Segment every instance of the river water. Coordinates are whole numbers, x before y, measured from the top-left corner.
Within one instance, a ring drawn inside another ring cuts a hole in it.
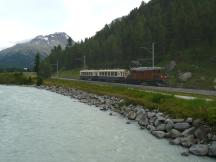
[[[212,162],[216,160],[205,157],[194,157],[196,156],[183,157],[179,154],[186,150],[178,146],[170,146],[166,140],[160,140],[155,138],[147,131],[138,129],[136,124],[125,125],[126,120],[117,115],[111,116],[106,113],[102,112],[93,106],[89,106],[67,97],[47,91],[34,88],[11,86],[0,86],[0,162]]]

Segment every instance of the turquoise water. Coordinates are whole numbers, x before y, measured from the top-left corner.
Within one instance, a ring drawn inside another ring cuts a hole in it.
[[[159,140],[154,137],[147,131],[138,129],[136,124],[125,125],[126,120],[117,115],[111,116],[106,113],[100,111],[93,106],[91,107],[68,97],[47,91],[34,88],[11,86],[0,86],[0,162],[142,162],[212,162],[216,160],[214,159],[193,156],[187,157],[183,157],[179,154],[186,150],[178,146],[170,146],[166,140]]]

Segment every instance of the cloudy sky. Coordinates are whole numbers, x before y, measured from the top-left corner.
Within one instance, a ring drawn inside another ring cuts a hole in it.
[[[139,6],[143,0],[0,0],[0,50],[6,48],[15,44],[15,43],[24,41],[32,38],[38,35],[43,35],[50,34],[56,32],[65,32],[69,35],[76,41],[92,36],[98,31],[103,28],[105,24],[109,24],[113,19],[126,15],[134,8]],[[147,2],[148,0],[144,0]]]

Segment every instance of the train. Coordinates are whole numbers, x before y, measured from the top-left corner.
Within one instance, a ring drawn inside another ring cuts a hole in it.
[[[139,67],[137,68],[131,68],[130,70],[124,69],[114,69],[94,70],[81,70],[80,73],[80,79],[83,80],[99,81],[110,82],[128,83],[133,84],[142,84],[146,83],[152,85],[161,85],[161,84],[165,85],[168,77],[167,76],[164,72],[164,68],[158,67]]]

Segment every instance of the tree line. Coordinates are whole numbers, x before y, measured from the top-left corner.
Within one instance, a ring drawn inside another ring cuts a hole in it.
[[[216,0],[152,0],[148,3],[142,2],[140,6],[132,10],[129,15],[114,20],[111,24],[107,24],[101,31],[97,32],[95,36],[87,38],[83,41],[79,42],[72,46],[69,39],[67,47],[63,49],[59,46],[52,49],[51,54],[45,60],[46,63],[52,64],[56,64],[58,59],[60,69],[68,69],[81,68],[83,65],[83,58],[85,55],[88,68],[127,68],[134,65],[132,64],[139,64],[147,66],[151,66],[151,56],[148,51],[142,48],[143,46],[150,49],[152,41],[156,43],[156,47],[155,51],[156,55],[156,64],[168,57],[173,57],[169,55],[173,52],[184,49],[205,46],[215,46],[216,41],[216,23],[215,19],[216,15]]]

